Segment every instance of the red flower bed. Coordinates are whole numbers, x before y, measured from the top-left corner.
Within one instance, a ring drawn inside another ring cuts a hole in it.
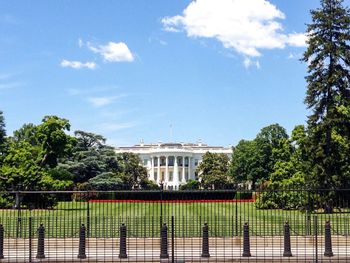
[[[255,199],[235,199],[231,200],[89,200],[90,203],[121,203],[125,202],[130,203],[230,203],[246,203],[255,202]]]

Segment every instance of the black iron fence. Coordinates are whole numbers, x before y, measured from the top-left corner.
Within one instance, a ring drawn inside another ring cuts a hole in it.
[[[274,262],[350,262],[350,190],[309,190],[241,191],[230,190],[220,191],[129,191],[105,192],[0,192],[0,261],[17,262],[35,262],[40,261],[65,262],[79,261],[124,262],[230,262],[235,261]]]

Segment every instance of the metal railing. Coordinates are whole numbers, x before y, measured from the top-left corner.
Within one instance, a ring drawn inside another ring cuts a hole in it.
[[[109,262],[209,262],[236,261],[273,262],[350,262],[349,234],[350,230],[350,190],[303,190],[249,191],[226,190],[222,191],[127,191],[103,192],[0,192],[0,260],[7,262],[36,262],[40,260],[55,262],[70,262],[79,260]]]

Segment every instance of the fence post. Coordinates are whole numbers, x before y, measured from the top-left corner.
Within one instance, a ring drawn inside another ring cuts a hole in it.
[[[44,259],[45,257],[44,249],[45,249],[44,241],[45,237],[45,229],[43,225],[44,224],[40,224],[39,228],[38,229],[38,236],[37,253],[36,258],[39,259]]]
[[[29,239],[29,262],[32,262],[32,218],[30,215],[29,220],[29,226],[28,224],[29,230],[29,237],[28,235]]]
[[[175,235],[175,229],[174,220],[174,216],[172,216],[171,225],[171,247],[172,251],[171,252],[172,256],[171,259],[172,261],[170,262],[174,263],[175,261],[175,254],[174,256],[175,250],[175,239],[174,241]]]
[[[332,251],[331,231],[331,226],[330,221],[326,221],[325,226],[325,247],[324,256],[331,257],[334,255]]]
[[[4,253],[3,255],[4,249],[4,228],[2,224],[0,224],[0,259],[4,259]]]
[[[78,258],[81,259],[85,259],[86,257],[86,228],[84,224],[82,224],[79,231],[79,249]]]
[[[237,237],[239,236],[238,229],[238,224],[239,226],[238,219],[238,204],[237,195],[236,193],[235,208],[235,232]]]
[[[314,219],[314,229],[315,245],[315,263],[318,263],[318,226],[317,217],[315,214]]]
[[[120,249],[119,258],[127,258],[127,247],[126,241],[127,233],[127,229],[124,223],[122,223],[120,227]]]
[[[201,257],[210,257],[209,250],[209,231],[208,224],[206,223],[204,223],[203,229],[202,246],[202,252]]]
[[[306,236],[310,235],[312,234],[311,217],[311,197],[310,188],[308,191],[308,201],[306,213],[306,227],[305,225],[306,229],[305,229],[306,231]]]
[[[291,248],[290,231],[290,227],[288,221],[286,221],[284,227],[284,248],[283,257],[291,257],[292,255]]]
[[[168,236],[167,231],[168,231],[166,223],[164,223],[161,228],[161,252],[160,257],[161,259],[168,258],[169,258],[168,249]]]
[[[251,256],[250,249],[250,245],[249,230],[249,226],[247,222],[244,224],[243,235],[243,252],[242,256],[245,257],[249,257]]]
[[[87,228],[86,226],[87,233],[87,237],[90,237],[90,203],[89,205],[90,201],[89,203],[90,196],[90,192],[86,193],[88,194],[87,201]]]

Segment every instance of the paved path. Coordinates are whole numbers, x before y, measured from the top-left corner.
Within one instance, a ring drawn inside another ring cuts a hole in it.
[[[175,257],[179,260],[185,260],[185,262],[277,262],[285,261],[286,262],[315,262],[315,255],[316,251],[314,239],[310,237],[292,237],[291,242],[293,258],[283,258],[283,237],[251,237],[251,251],[252,257],[246,258],[242,258],[242,238],[210,238],[210,258],[201,258],[201,238],[175,238]],[[119,239],[115,238],[108,238],[102,239],[94,238],[90,238],[87,242],[86,252],[87,259],[83,261],[92,262],[160,262],[160,242],[158,238],[128,238],[127,247],[128,259],[119,259]],[[72,262],[81,261],[77,259],[79,239],[45,239],[45,253],[46,257],[42,262]],[[331,258],[324,257],[323,237],[318,237],[318,256],[321,262],[350,262],[350,242],[344,237],[333,237],[333,251],[335,256]],[[2,262],[29,262],[29,239],[5,239],[4,244],[4,254],[5,258]],[[40,261],[35,258],[37,246],[36,240],[32,240],[32,262]],[[171,259],[171,241],[169,238],[169,255]],[[168,262],[168,260],[162,260],[162,262]]]

